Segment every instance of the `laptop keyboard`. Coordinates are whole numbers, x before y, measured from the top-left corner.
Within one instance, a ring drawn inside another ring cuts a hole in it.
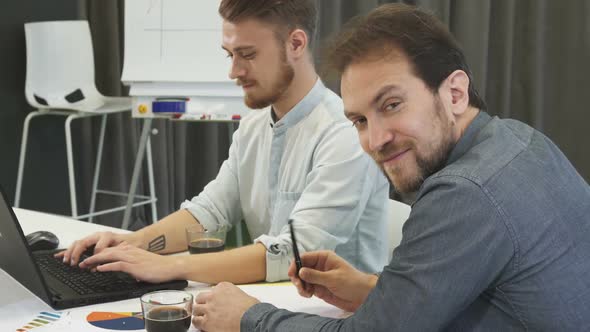
[[[140,288],[140,283],[130,276],[123,273],[109,272],[92,272],[87,269],[82,269],[76,266],[73,267],[67,264],[64,264],[62,260],[54,257],[52,253],[34,253],[35,259],[40,268],[65,284],[81,295],[85,295],[99,293],[103,293],[123,291],[132,291]],[[82,256],[81,260],[87,257]]]

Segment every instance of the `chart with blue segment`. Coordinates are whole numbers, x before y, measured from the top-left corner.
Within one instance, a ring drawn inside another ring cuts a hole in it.
[[[140,312],[91,312],[86,318],[88,323],[96,327],[104,329],[121,331],[138,330],[144,329],[144,325],[143,314]]]

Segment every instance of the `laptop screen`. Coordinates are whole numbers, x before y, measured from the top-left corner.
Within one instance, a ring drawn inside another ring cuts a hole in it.
[[[27,245],[21,228],[2,188],[0,188],[0,268],[9,274],[28,289],[49,304],[49,295],[46,287],[41,277],[37,266],[34,262],[30,251]]]

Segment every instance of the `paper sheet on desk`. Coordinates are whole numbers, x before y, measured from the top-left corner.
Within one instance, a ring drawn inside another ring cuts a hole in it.
[[[244,285],[238,286],[247,293],[263,302],[268,302],[280,308],[296,312],[302,312],[335,318],[344,318],[351,314],[334,307],[317,298],[302,298],[297,292],[295,287],[289,283]],[[141,306],[138,298],[123,301],[100,304],[61,311],[61,318],[47,325],[26,330],[35,332],[72,331],[97,332],[114,331],[91,325],[88,321],[89,315],[93,313],[136,313],[141,312]],[[18,313],[20,309],[22,319],[17,322],[7,329],[3,328],[3,322],[0,322],[0,331],[15,331],[33,318],[41,311],[48,311],[49,307],[36,298],[25,300],[32,303],[16,302],[12,306],[8,305],[3,309],[13,309]],[[189,286],[186,290],[194,295],[203,290],[207,290],[211,287],[204,284],[189,282]],[[198,331],[191,326],[190,332]],[[146,331],[142,329],[134,329],[134,331]]]
[[[34,332],[73,331],[95,332],[116,331],[145,331],[143,327],[143,321],[140,328],[136,323],[129,328],[125,328],[125,323],[117,320],[122,316],[137,320],[137,313],[141,313],[141,309],[138,298],[129,300],[83,307],[70,309],[63,311],[60,319],[50,324],[40,327],[34,329]],[[105,317],[110,313],[118,315],[113,317],[111,321],[107,320],[100,322],[89,322],[90,315],[95,315],[98,313]],[[114,327],[113,329],[93,325],[92,323],[106,323]]]
[[[141,311],[140,300],[137,298],[127,300],[94,305],[70,309],[63,312],[60,320],[46,326],[35,328],[34,332],[72,331],[89,332],[124,331],[145,331],[145,329],[137,327],[137,320]],[[199,291],[209,289],[209,286],[201,283],[189,282],[189,287],[184,290],[196,295]],[[191,327],[190,332],[199,331]],[[125,326],[125,322],[130,325]]]
[[[265,284],[245,285],[237,286],[248,294],[256,298],[262,302],[270,303],[279,308],[295,312],[301,312],[334,318],[343,318],[348,317],[351,313],[342,310],[315,297],[309,298],[301,297],[297,292],[296,288],[290,283],[279,283],[275,284]]]

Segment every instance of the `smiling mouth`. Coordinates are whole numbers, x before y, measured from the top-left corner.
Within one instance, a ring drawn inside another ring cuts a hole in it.
[[[402,151],[398,153],[394,154],[389,157],[383,159],[381,162],[384,166],[387,166],[397,162],[399,160],[410,150],[409,148],[407,149]]]

